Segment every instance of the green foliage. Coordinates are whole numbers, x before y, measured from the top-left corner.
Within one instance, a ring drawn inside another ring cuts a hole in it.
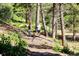
[[[14,13],[12,20],[19,21],[23,21],[22,18],[23,17],[19,17],[15,14]]]
[[[3,55],[17,55],[15,56],[20,55],[27,55],[26,51],[27,53],[26,47],[27,49],[27,44],[24,40],[23,41],[17,33],[9,32],[11,33],[5,34],[0,35],[0,53]]]
[[[62,50],[62,52],[69,54],[70,53],[70,49],[68,47],[64,47]]]
[[[0,4],[0,19],[5,20],[13,18],[12,17],[13,12],[12,9],[13,9],[11,4]]]
[[[53,46],[53,50],[57,52],[60,52],[65,53],[70,55],[74,55],[74,51],[70,50],[71,49],[67,46],[64,47],[59,44],[61,43],[57,40],[56,40]]]
[[[60,43],[61,43],[60,40],[55,39],[54,41],[53,50],[59,52],[62,50],[62,47]]]
[[[2,3],[4,4],[0,4],[0,19],[3,20],[8,20],[8,24],[9,23],[14,26],[21,29],[26,30],[28,30],[28,27],[26,27],[26,21],[25,23],[26,19],[26,15],[27,17],[29,12],[30,12],[29,10],[33,11],[32,12],[31,15],[32,13],[32,27],[31,29],[32,31],[35,30],[36,15],[36,4],[25,3],[21,4],[21,3],[8,4]],[[1,53],[6,53],[7,55],[11,54],[9,55],[23,55],[27,54],[25,52],[25,47],[27,47],[27,43],[20,38],[20,37],[17,33],[13,33],[11,32],[7,34],[0,35],[0,51]],[[78,28],[79,30],[79,4],[73,3],[75,4],[64,4],[64,17],[65,27],[67,30],[71,30],[68,32],[72,32],[73,28],[72,30],[73,23],[76,25],[74,29],[74,32],[79,32]],[[53,17],[52,12],[52,4],[43,4],[43,10],[45,15],[46,25],[46,30],[49,32],[53,31],[52,30],[52,23],[51,19],[52,20],[51,18]],[[55,40],[55,44],[53,48],[53,50],[60,52],[60,51],[64,53],[71,54],[69,53],[73,53],[73,51],[72,51],[67,47],[62,48],[61,46],[61,42],[57,40]],[[43,32],[43,28],[44,28],[42,24],[42,20],[40,18],[41,32]],[[60,24],[60,19],[59,21],[60,16],[58,19],[58,29],[59,31],[61,27]],[[75,21],[75,22],[73,21],[74,19]],[[4,55],[6,54],[2,54]]]
[[[63,49],[59,46],[61,45],[55,44],[55,46],[53,48],[54,52],[55,51],[59,52]]]
[[[50,16],[47,15],[45,19],[46,19],[46,25],[50,25],[50,19],[51,21]]]
[[[67,54],[72,55],[74,54],[74,51],[72,51],[68,48],[70,47],[65,46],[67,47],[65,47],[60,51]]]
[[[55,38],[53,45],[53,50],[57,52],[60,52],[65,53],[70,55],[74,55],[74,51],[69,48],[67,44],[66,43],[65,47],[61,46],[61,41],[56,39]]]
[[[12,20],[8,22],[11,24],[12,24],[12,25],[17,27],[18,28],[25,28],[26,22],[25,24],[25,19],[22,17],[18,17],[18,16],[14,14],[12,19],[10,19]]]

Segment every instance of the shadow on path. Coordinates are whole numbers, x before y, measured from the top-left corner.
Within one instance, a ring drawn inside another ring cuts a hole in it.
[[[33,52],[29,50],[28,51],[28,56],[62,56],[59,54],[46,52]]]
[[[52,47],[51,46],[43,45],[39,45],[29,44],[28,46],[32,48],[44,49],[52,49]]]

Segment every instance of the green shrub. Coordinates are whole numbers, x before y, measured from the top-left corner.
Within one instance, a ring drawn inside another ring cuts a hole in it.
[[[71,50],[67,47],[64,47],[62,50],[62,52],[67,53],[71,52],[69,51]]]
[[[65,46],[67,47],[64,47],[61,51],[61,52],[72,55],[74,54],[74,51],[72,51],[68,48],[70,47]]]
[[[13,18],[12,17],[13,12],[13,8],[12,5],[6,4],[0,4],[0,19],[5,20]]]
[[[0,35],[0,53],[3,55],[14,55],[12,56],[16,55],[14,56],[19,55],[26,55],[27,50],[26,52],[27,44],[27,43],[21,39],[19,35],[16,33],[11,32],[7,34],[4,34]]]
[[[59,52],[62,50],[61,41],[56,39],[55,39],[53,43],[53,50]]]
[[[55,44],[55,46],[53,48],[54,51],[60,52],[62,49],[62,48],[59,44]]]

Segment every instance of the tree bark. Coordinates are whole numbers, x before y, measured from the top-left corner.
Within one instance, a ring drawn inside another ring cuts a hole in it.
[[[36,27],[35,28],[37,33],[37,30],[40,30],[40,5],[41,4],[37,3],[36,10],[36,22],[35,20],[36,24]]]
[[[64,12],[63,8],[63,4],[61,2],[59,6],[60,8],[59,7],[60,11],[60,16],[61,28],[62,40],[62,46],[64,46],[65,42],[65,34],[64,23],[63,10]]]
[[[54,40],[55,38],[55,19],[56,21],[55,16],[55,2],[53,5],[53,14],[52,25],[52,36]]]
[[[26,23],[28,23],[27,20],[28,20],[27,17],[27,12],[26,10],[25,19]]]
[[[47,36],[46,25],[45,16],[43,11],[42,4],[40,4],[40,7],[42,19],[43,26],[44,28],[43,27],[44,31],[46,37]]]
[[[26,14],[27,14],[27,20],[26,20],[28,24],[28,30],[29,36],[31,36],[31,32],[32,24],[32,16],[31,18],[32,14],[31,16],[32,12],[32,11],[30,7],[29,8]],[[30,4],[29,3],[29,5],[30,5]]]
[[[75,18],[75,14],[73,14],[73,40],[75,41],[76,36],[75,38],[76,32],[75,26],[77,25],[75,25],[76,21]]]
[[[28,20],[29,20],[29,24],[28,28],[30,31],[32,26],[31,22],[32,24],[31,13],[31,9],[29,9]]]
[[[58,4],[54,3],[53,6],[53,12],[52,25],[52,36],[54,40],[56,36],[56,29],[57,31],[56,27],[56,23],[58,16]]]
[[[57,34],[58,26],[59,14],[59,3],[57,3],[56,6],[56,19],[57,17],[56,21],[55,25],[56,23],[55,28],[55,32],[56,30],[55,35],[57,39]]]

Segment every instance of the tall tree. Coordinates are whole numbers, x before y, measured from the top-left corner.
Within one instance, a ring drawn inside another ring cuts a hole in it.
[[[28,30],[31,30],[31,25],[32,17],[31,19],[32,14],[31,16],[32,12],[32,7],[34,6],[30,3],[22,3],[24,4],[18,3],[19,4],[16,3],[12,6],[16,7],[13,9],[15,9],[15,13],[16,11],[18,15],[19,13],[20,17],[23,16],[21,17],[25,16],[26,26],[27,24]],[[18,10],[19,10],[19,11],[18,12]]]
[[[56,18],[55,29],[55,35],[57,38],[57,34],[58,26],[59,14],[59,3],[57,3],[56,6]]]
[[[29,24],[28,28],[30,36],[31,36],[31,32],[32,22],[32,16],[31,18],[32,14],[31,16],[32,12],[31,8],[29,8],[28,15],[28,24]],[[31,4],[30,3],[30,5],[31,5]]]
[[[56,27],[58,16],[58,5],[59,4],[55,3],[53,5],[53,12],[52,25],[52,36],[54,40],[56,36],[55,37],[56,33]]]
[[[72,14],[73,18],[72,16],[73,22],[72,20],[73,26],[73,38],[74,42],[76,38],[76,32],[77,22],[76,21],[77,17],[76,17],[78,14],[78,9],[76,9],[78,5],[77,4],[73,4],[73,6],[71,3],[72,9],[73,7],[72,12]]]
[[[40,3],[35,4],[37,5],[36,8],[36,21],[35,21],[36,23],[36,27],[35,28],[37,33],[39,29],[40,31]]]
[[[63,8],[63,4],[61,3],[59,4],[60,14],[60,18],[61,24],[61,28],[62,40],[62,46],[64,46],[65,42],[65,34],[64,23],[63,10],[64,12]]]
[[[40,7],[42,19],[43,27],[45,35],[47,36],[46,25],[45,17],[42,4],[40,4]]]
[[[75,22],[76,24],[75,15],[73,15],[73,40],[75,41],[76,30],[75,26],[76,28]]]
[[[54,40],[55,38],[55,20],[56,22],[55,15],[55,2],[53,5],[53,14],[52,25],[52,36]]]

